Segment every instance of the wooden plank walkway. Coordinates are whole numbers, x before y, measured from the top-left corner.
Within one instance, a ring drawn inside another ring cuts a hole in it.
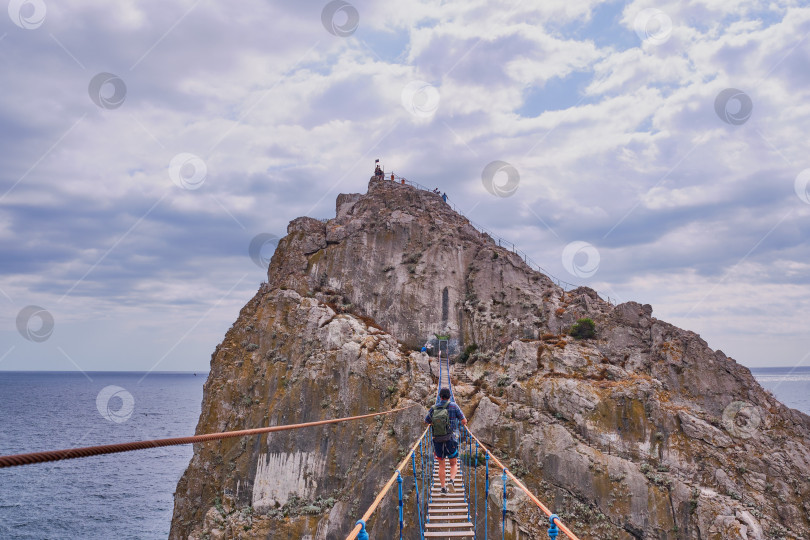
[[[429,538],[453,539],[460,538],[475,538],[473,523],[468,516],[469,508],[468,503],[465,499],[465,492],[461,474],[456,475],[454,488],[451,488],[448,481],[448,494],[442,494],[438,475],[438,463],[433,468],[433,486],[428,507],[428,519],[426,523],[424,537]]]

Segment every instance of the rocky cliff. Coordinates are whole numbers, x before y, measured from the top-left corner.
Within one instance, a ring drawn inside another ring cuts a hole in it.
[[[213,355],[197,433],[309,421],[383,410],[410,403],[428,404],[436,381],[426,358],[415,350],[434,333],[450,334],[457,377],[470,382],[456,392],[473,428],[582,538],[731,539],[810,538],[810,417],[785,407],[755,382],[748,369],[710,347],[697,335],[653,318],[651,306],[630,302],[613,307],[585,286],[567,293],[449,209],[437,194],[372,178],[367,194],[339,195],[335,218],[325,223],[308,217],[292,221],[269,266],[268,281],[248,304]],[[171,538],[343,538],[421,429],[422,407],[377,419],[196,446],[191,464],[177,486]],[[544,537],[545,520],[516,492],[509,506],[511,537]],[[373,525],[373,538],[394,538],[393,502],[389,497]],[[576,340],[568,330],[582,316],[595,321],[596,336]]]

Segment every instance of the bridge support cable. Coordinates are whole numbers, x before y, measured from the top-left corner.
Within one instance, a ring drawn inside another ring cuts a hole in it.
[[[338,423],[391,414],[415,407],[417,403],[407,406],[383,412],[305,423],[205,434],[187,437],[181,437],[129,442],[115,444],[11,455],[0,456],[0,468],[25,465],[115,453],[197,443],[230,438],[258,435],[268,433],[305,428]]]
[[[421,506],[420,490],[417,473],[416,460],[416,451],[411,456],[412,469],[413,473],[414,481],[415,495],[416,499],[415,504],[417,512],[419,531],[420,529],[420,539],[423,539],[423,528]],[[420,441],[419,449],[421,454],[422,445]]]
[[[550,528],[548,533],[551,535],[552,530],[558,530],[563,533],[571,540],[579,540],[577,536],[567,527],[557,515],[552,513],[518,478],[505,467],[495,455],[491,453],[469,429],[464,428],[469,434],[480,446],[484,451],[487,464],[490,458],[503,472],[504,478],[509,477],[517,487],[526,494],[533,503],[544,512],[549,519]],[[487,485],[486,492],[488,497],[488,464],[487,467]],[[486,515],[486,504],[485,506],[485,517]],[[504,481],[504,491],[506,483]]]
[[[467,503],[467,517],[468,521],[471,521],[471,515],[469,502],[472,494],[471,491],[471,476],[474,472],[471,468],[472,464],[470,461],[469,444],[469,438],[464,430],[460,444],[461,448],[464,452],[460,456],[462,469],[463,473],[465,500]]]
[[[472,523],[475,523],[475,527],[474,527],[476,535],[478,534],[478,476],[477,474],[473,476],[473,480],[474,484],[473,489],[475,492],[475,521]],[[475,466],[478,467],[478,441],[475,444]],[[472,440],[472,437],[469,438]]]
[[[403,493],[402,486],[403,480],[400,471],[397,471],[398,497],[399,526],[399,540],[403,540],[403,530],[404,526],[403,515]]]
[[[365,512],[361,519],[357,521],[355,526],[346,538],[346,540],[352,540],[357,539],[362,540],[361,531],[366,534],[365,538],[369,538],[365,529],[368,521],[382,501],[384,497],[390,490],[395,482],[401,478],[401,472],[407,465],[412,455],[416,450],[429,431],[429,425],[421,434],[409,451],[398,465],[395,471],[380,491],[375,499]]]
[[[507,484],[508,480],[507,475],[507,469],[503,469],[502,478],[502,484],[503,488],[502,493],[503,493],[502,498],[502,540],[504,539],[505,535],[505,523],[507,511],[507,497],[506,499],[507,491]]]
[[[488,528],[488,511],[489,489],[489,455],[488,451],[485,455],[485,486],[484,509],[484,539],[487,540]]]

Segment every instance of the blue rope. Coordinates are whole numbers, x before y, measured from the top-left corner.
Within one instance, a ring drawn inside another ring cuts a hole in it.
[[[420,443],[419,451],[420,453],[420,460],[421,470],[420,474],[422,479],[422,488],[420,489],[425,489],[426,484],[425,475],[425,468],[426,470],[425,461],[425,457],[423,449],[424,438]],[[427,514],[425,517],[425,522],[427,522]],[[426,502],[423,496],[423,504]]]
[[[484,531],[484,539],[487,540],[488,518],[488,505],[489,483],[489,468],[488,470],[489,453],[485,454],[486,480],[485,488],[484,509],[485,518]]]
[[[423,530],[421,514],[419,484],[417,475],[416,462],[415,452],[411,454],[412,461],[412,465],[416,496],[416,505],[418,517],[418,522],[420,533],[420,538],[423,539]]]
[[[476,470],[475,467],[476,463],[472,461],[472,468],[470,468],[470,464],[468,460],[468,481],[474,482],[474,478],[476,474]],[[472,457],[471,444],[471,438],[468,431],[465,427],[465,433],[467,441],[467,456],[469,461]],[[468,508],[470,508],[470,503],[473,496],[473,492],[472,483],[467,487],[468,491],[468,495],[467,502]],[[468,514],[471,520],[473,515],[473,511],[471,509]]]
[[[440,399],[439,394],[441,390],[442,386],[442,371],[441,352],[439,347],[438,357],[439,369],[439,382],[438,386],[439,388],[437,394],[436,401],[436,405],[440,404]]]
[[[446,355],[446,370],[445,370],[447,377],[447,386],[450,391],[451,395],[451,401],[455,402],[450,372],[449,350]]]
[[[466,430],[462,430],[462,437],[460,444],[461,448],[465,451],[462,466],[465,467],[464,482],[464,495],[467,511],[467,518],[470,522],[469,494],[470,474],[469,453],[466,448],[467,444],[467,434]]]
[[[550,526],[548,530],[549,537],[553,540],[557,540],[556,539],[559,533],[559,530],[555,521],[555,519],[560,519],[556,514],[552,514],[549,518]]]
[[[400,472],[398,469],[397,473],[398,493],[398,500],[399,522],[399,539],[403,540],[403,529],[404,525],[403,516],[403,493],[402,486],[403,480]]]
[[[432,501],[433,503],[433,486],[434,482],[433,477],[433,467],[435,466],[434,462],[436,459],[436,455],[435,457],[432,451],[428,451],[428,468],[427,473],[430,477],[430,488],[428,488],[428,507]],[[430,440],[433,441],[433,426],[430,426]],[[425,512],[428,516],[425,521],[430,521],[430,515]]]
[[[460,437],[457,443],[457,450],[458,454],[457,463],[459,463],[459,471],[462,483],[463,483],[466,490],[465,472],[465,466],[463,457],[462,452],[463,446]],[[466,498],[466,491],[465,492],[465,500]]]
[[[359,520],[355,523],[361,525],[361,529],[357,536],[357,540],[369,540],[369,535],[365,528],[366,526],[366,522],[362,520]]]
[[[507,506],[506,491],[508,478],[507,477],[507,469],[504,467],[502,475],[503,490],[502,509],[502,540],[505,535],[505,522],[507,510]]]
[[[473,461],[470,465],[469,460],[473,459],[472,458],[472,451],[471,438],[468,431],[465,427],[465,434],[467,445],[468,473],[468,481],[471,480],[470,476],[475,479],[476,473],[476,469],[477,461]],[[468,495],[467,500],[468,510],[469,510],[470,506],[470,502],[473,496],[472,488],[472,484],[467,486]],[[468,511],[468,515],[471,520],[473,513],[472,511]],[[472,468],[469,468],[471,464]]]
[[[474,488],[475,496],[475,518],[474,531],[477,535],[478,510],[477,486],[477,473],[474,478],[475,480],[475,490]],[[479,448],[479,444],[476,440],[475,445],[475,462],[477,467],[478,450]]]

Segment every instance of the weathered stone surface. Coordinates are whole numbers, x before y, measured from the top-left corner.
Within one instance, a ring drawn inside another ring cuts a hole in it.
[[[678,411],[678,417],[681,422],[681,426],[685,434],[691,438],[698,439],[717,447],[726,447],[732,445],[733,443],[730,437],[726,436],[723,432],[707,423],[683,411]]]
[[[552,510],[559,511],[581,538],[682,540],[778,538],[810,538],[810,417],[785,407],[757,384],[749,371],[693,333],[653,318],[651,306],[630,302],[613,307],[587,286],[566,292],[449,209],[439,196],[387,181],[371,180],[368,193],[338,196],[335,218],[326,223],[305,217],[294,220],[271,261],[267,283],[248,304],[213,354],[198,433],[337,417],[413,403],[428,404],[435,394],[437,362],[416,351],[435,333],[450,333],[453,357],[466,353],[455,389],[473,430]],[[199,445],[177,489],[171,538],[343,538],[394,468],[396,461],[422,430],[422,405],[408,413],[384,419]],[[509,517],[512,533],[545,538],[545,522],[534,507],[515,496]],[[375,519],[375,538],[394,538],[394,498],[388,498]],[[597,337],[578,341],[565,333],[579,317],[595,320]]]

